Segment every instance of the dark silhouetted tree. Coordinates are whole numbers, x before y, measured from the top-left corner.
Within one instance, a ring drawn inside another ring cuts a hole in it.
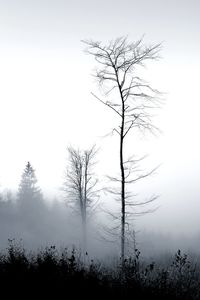
[[[128,41],[126,37],[120,37],[104,45],[100,42],[92,41],[83,41],[87,46],[86,52],[94,57],[99,66],[94,74],[101,89],[102,96],[98,96],[92,93],[95,98],[113,111],[116,116],[119,120],[119,125],[112,130],[119,136],[119,157],[120,177],[109,177],[114,181],[120,183],[120,192],[114,192],[120,197],[121,205],[121,257],[123,263],[125,254],[125,229],[127,222],[128,213],[127,209],[127,205],[135,205],[130,201],[131,197],[127,189],[127,185],[132,184],[141,179],[146,177],[152,173],[152,171],[144,174],[139,174],[137,165],[139,161],[132,158],[125,158],[125,153],[124,148],[127,138],[132,130],[148,130],[152,132],[156,129],[152,122],[152,117],[151,110],[159,106],[157,95],[158,92],[154,89],[139,76],[140,68],[144,66],[147,61],[158,59],[158,54],[160,50],[160,44],[149,46],[143,45],[142,39],[132,43]],[[155,197],[152,198],[140,204],[142,205],[153,201]]]

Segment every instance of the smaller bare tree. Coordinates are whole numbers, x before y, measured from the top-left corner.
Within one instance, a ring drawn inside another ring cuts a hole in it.
[[[94,175],[93,169],[95,162],[95,158],[97,151],[94,145],[93,147],[88,150],[81,151],[80,149],[75,149],[72,147],[68,147],[69,160],[69,164],[65,174],[64,188],[63,189],[67,197],[67,203],[72,206],[73,209],[80,214],[82,224],[83,244],[84,252],[87,247],[87,226],[88,214],[93,211],[97,203],[99,196],[99,194],[96,188],[97,180]]]

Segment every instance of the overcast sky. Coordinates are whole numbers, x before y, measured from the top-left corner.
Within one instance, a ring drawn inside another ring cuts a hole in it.
[[[84,46],[81,42],[82,38],[107,41],[119,36],[127,35],[131,41],[138,40],[143,34],[146,44],[163,42],[162,59],[152,64],[146,73],[146,77],[155,87],[164,92],[165,104],[156,121],[163,132],[158,138],[147,136],[144,142],[140,141],[132,147],[143,154],[148,153],[150,157],[149,166],[163,163],[160,169],[146,188],[146,193],[154,192],[160,194],[160,209],[153,215],[146,217],[146,221],[157,226],[156,220],[162,219],[159,228],[165,227],[168,221],[169,226],[189,230],[199,227],[200,197],[199,179],[200,175],[200,157],[199,130],[200,126],[199,109],[200,34],[199,1],[126,0],[122,1],[106,0],[97,1],[25,0],[0,0],[0,138],[1,142],[0,153],[0,187],[16,189],[19,183],[21,174],[28,160],[34,165],[41,188],[55,194],[62,183],[62,178],[67,156],[66,147],[70,145],[79,145],[82,149],[96,143],[102,147],[101,157],[105,159],[102,169],[102,174],[110,169],[112,149],[112,140],[100,138],[111,130],[114,116],[92,98],[90,92],[97,89],[91,75],[95,64],[92,58],[83,53]]]

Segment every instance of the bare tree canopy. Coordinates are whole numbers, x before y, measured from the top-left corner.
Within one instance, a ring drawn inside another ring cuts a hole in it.
[[[72,147],[68,147],[69,160],[69,164],[66,173],[64,185],[63,189],[66,194],[67,198],[67,202],[71,204],[76,211],[81,215],[83,234],[83,242],[84,248],[86,248],[87,224],[88,214],[95,206],[97,202],[98,198],[98,192],[96,189],[97,180],[94,175],[93,171],[94,161],[97,151],[94,145],[93,147],[88,150],[81,151],[80,149],[75,149]]]
[[[147,130],[153,132],[158,129],[153,125],[152,118],[152,109],[158,108],[160,103],[158,96],[159,92],[151,86],[138,75],[141,71],[141,67],[145,67],[148,61],[159,59],[159,53],[161,48],[161,44],[157,44],[149,46],[144,45],[143,39],[133,42],[129,42],[127,37],[120,37],[104,45],[100,42],[90,40],[82,41],[87,45],[86,52],[94,57],[98,65],[94,75],[97,80],[101,92],[101,96],[92,93],[95,98],[113,111],[119,119],[119,126],[113,129],[119,136],[119,154],[120,178],[110,178],[115,181],[120,182],[121,186],[120,190],[121,210],[121,255],[122,261],[124,261],[125,249],[125,226],[128,213],[126,209],[126,205],[131,205],[130,200],[130,196],[127,190],[127,185],[135,182],[152,174],[153,170],[149,172],[133,176],[136,170],[138,161],[133,159],[125,159],[124,150],[124,143],[129,133],[135,129],[145,131]],[[148,200],[140,204],[151,203],[156,197],[153,197]]]

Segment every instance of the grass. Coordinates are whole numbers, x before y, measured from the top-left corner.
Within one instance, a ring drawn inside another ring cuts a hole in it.
[[[133,257],[130,257],[125,260],[123,271],[119,260],[118,265],[109,266],[101,262],[97,262],[90,260],[87,254],[82,260],[82,254],[74,249],[71,252],[64,248],[61,252],[54,246],[46,248],[35,253],[26,251],[21,245],[14,240],[9,240],[9,245],[6,252],[1,252],[0,259],[0,288],[6,299],[12,296],[25,296],[26,300],[32,297],[50,297],[54,296],[55,299],[69,299],[81,295],[81,297],[99,297],[127,299],[160,299],[164,300],[171,299],[192,300],[200,299],[200,264],[192,262],[187,255],[178,250],[173,257],[169,258],[167,263],[156,262],[145,262],[140,257],[140,252],[136,250]]]

